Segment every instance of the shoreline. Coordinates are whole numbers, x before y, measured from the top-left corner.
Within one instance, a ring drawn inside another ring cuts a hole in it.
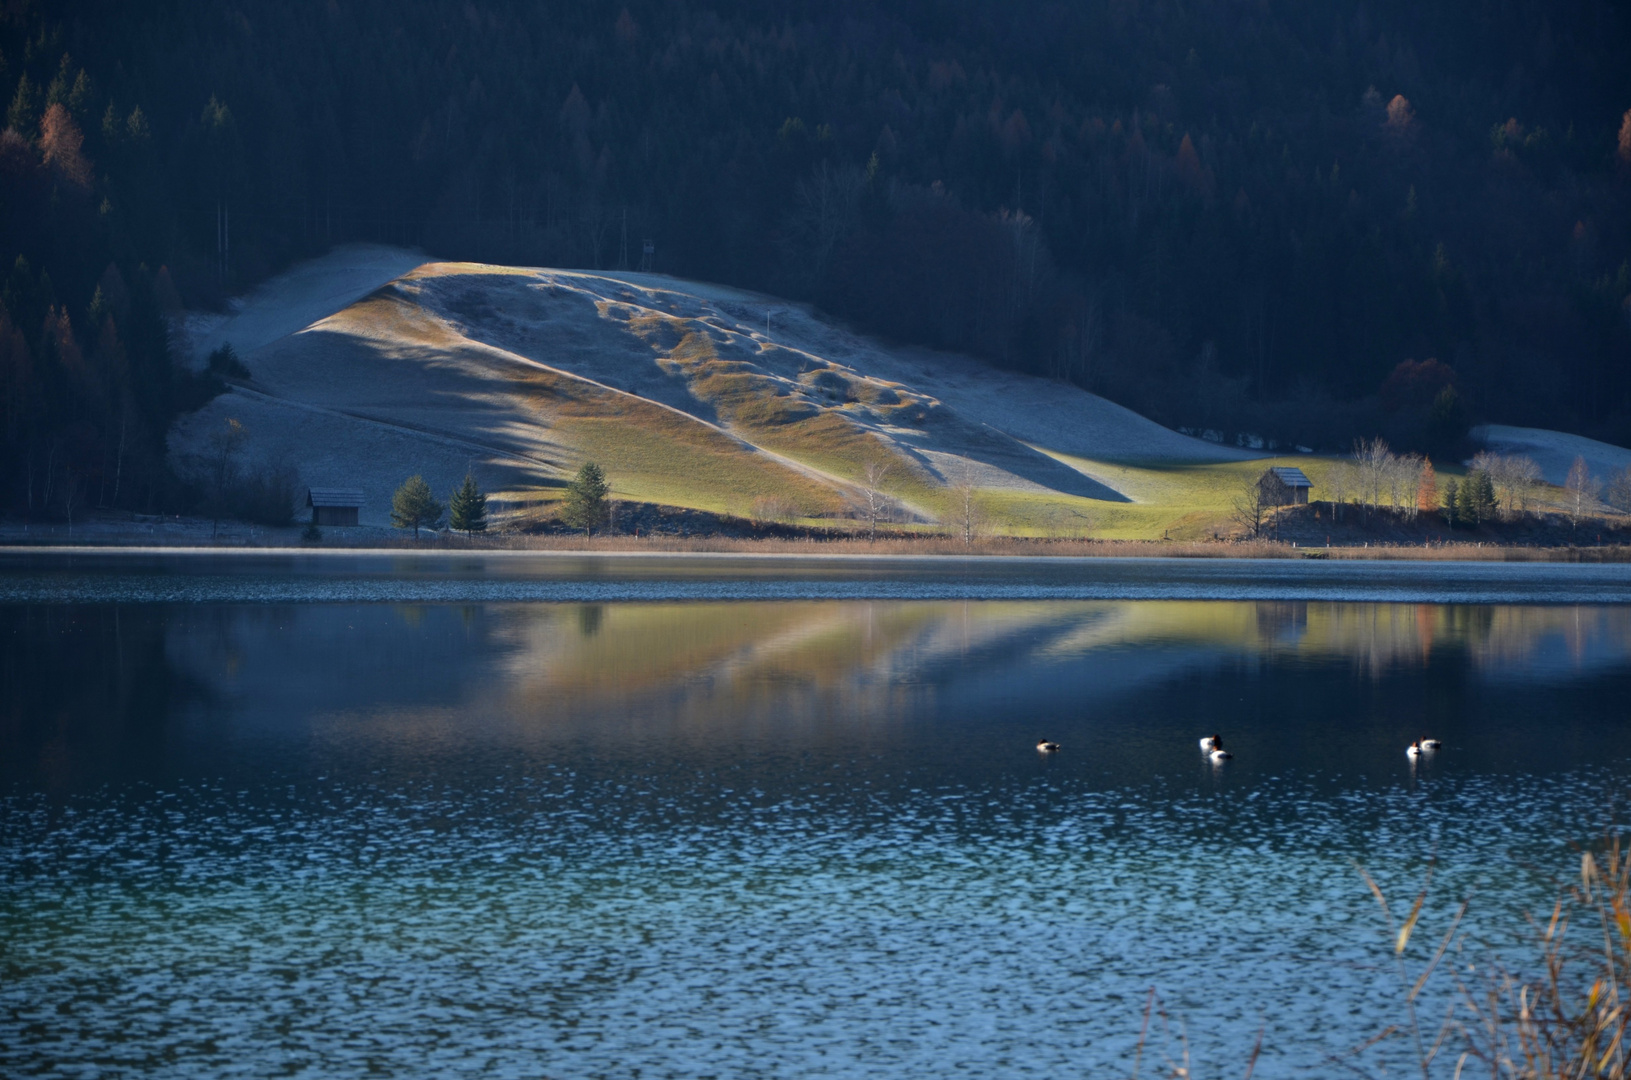
[[[804,560],[815,559],[864,560],[1007,561],[1172,560],[1493,563],[1631,564],[1631,545],[1528,546],[1469,543],[1423,546],[1391,545],[1308,547],[1273,541],[1210,542],[989,538],[970,545],[942,538],[902,538],[809,540],[658,537],[513,537],[498,541],[440,537],[418,541],[351,545],[290,543],[77,543],[0,541],[0,559],[34,556],[106,556],[347,557],[376,556],[409,557],[488,556],[506,559],[573,556]]]

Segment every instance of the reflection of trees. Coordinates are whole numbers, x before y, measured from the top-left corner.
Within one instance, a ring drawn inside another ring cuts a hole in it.
[[[1631,611],[1618,607],[1259,602],[1133,602],[1099,605],[1105,616],[1049,646],[1057,654],[1083,653],[1098,648],[1129,644],[1208,645],[1259,653],[1275,652],[1344,658],[1373,676],[1398,665],[1423,664],[1435,649],[1463,649],[1479,669],[1493,671],[1528,663],[1559,646],[1577,663],[1593,655],[1608,659],[1631,658]]]
[[[165,655],[168,609],[161,606],[132,607],[72,606],[0,606],[0,746],[0,777],[19,779],[53,788],[84,785],[157,756],[164,748],[166,721],[175,705],[193,692]]]

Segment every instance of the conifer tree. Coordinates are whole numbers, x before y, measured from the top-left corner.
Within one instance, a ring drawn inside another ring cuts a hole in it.
[[[609,484],[599,466],[592,461],[584,463],[574,479],[568,484],[562,520],[573,529],[582,528],[587,534],[603,524],[607,516],[606,498],[610,490]]]
[[[455,490],[450,501],[450,525],[453,530],[466,532],[471,538],[475,532],[485,532],[487,526],[486,513],[486,495],[480,491],[473,476],[467,473],[460,487]]]
[[[1487,472],[1474,469],[1460,485],[1457,497],[1457,516],[1463,523],[1474,527],[1492,518],[1496,505],[1493,484]]]
[[[1460,484],[1452,477],[1446,481],[1443,490],[1443,511],[1446,522],[1452,529],[1459,523]]]
[[[1486,471],[1480,470],[1474,473],[1475,489],[1474,499],[1480,522],[1495,520],[1499,504],[1491,474]]]
[[[394,527],[404,529],[412,527],[417,540],[420,527],[433,528],[440,524],[445,508],[435,499],[430,487],[421,475],[416,474],[405,481],[394,493],[390,518]]]

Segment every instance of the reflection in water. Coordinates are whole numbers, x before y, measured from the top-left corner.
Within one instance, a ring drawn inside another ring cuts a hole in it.
[[[1470,948],[1509,943],[1517,909],[1545,902],[1566,841],[1593,836],[1624,777],[1625,695],[1631,684],[1631,609],[1603,606],[1483,607],[1315,602],[832,601],[718,603],[0,606],[0,867],[0,1073],[260,1076],[273,1072],[667,1076],[1060,1075],[1125,1070],[1151,984],[1191,1021],[1192,1046],[1204,1061],[1237,1061],[1266,1024],[1262,1077],[1318,1074],[1328,1055],[1396,1020],[1372,963],[1386,946],[1352,862],[1362,861],[1396,894],[1413,890],[1430,856],[1441,865],[1430,923],[1471,893]],[[1237,757],[1216,769],[1197,755],[1197,736],[1220,730]],[[1445,739],[1446,751],[1412,766],[1403,747],[1421,734]],[[1032,747],[1045,734],[1065,749],[1044,759]]]
[[[1336,712],[1368,699],[1384,712],[1413,713],[1432,726],[1459,723],[1446,679],[1458,688],[1619,673],[1631,652],[1631,608],[1278,602],[944,602],[811,602],[483,605],[0,607],[6,744],[3,776],[50,784],[96,782],[174,751],[290,728],[402,739],[415,725],[465,739],[537,741],[570,732],[692,731],[698,739],[740,737],[750,729],[824,737],[878,720],[934,716],[944,723],[977,706],[990,715],[1045,718],[1055,726],[1087,712],[1107,723],[1138,701],[1170,696],[1179,678],[1240,664],[1277,666],[1283,684],[1314,668],[1343,667],[1368,680],[1422,681],[1441,717],[1410,696],[1388,703],[1379,690],[1361,690]],[[1228,715],[1228,701],[1208,710],[1184,704],[1179,711]],[[383,713],[390,724],[358,727],[357,718]]]

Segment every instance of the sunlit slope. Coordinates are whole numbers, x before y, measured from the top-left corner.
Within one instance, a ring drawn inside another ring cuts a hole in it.
[[[965,486],[990,526],[1002,532],[1155,535],[1190,515],[1212,516],[1222,494],[1189,499],[1243,468],[1245,455],[1180,435],[1071,386],[1004,372],[963,357],[890,347],[828,324],[807,309],[755,294],[653,276],[426,262],[298,331],[264,342],[253,334],[241,352],[252,377],[179,425],[171,446],[183,470],[201,471],[211,432],[235,417],[250,431],[249,457],[288,459],[310,485],[362,487],[365,522],[384,524],[391,490],[408,474],[422,472],[439,491],[449,489],[468,468],[515,505],[549,501],[585,459],[601,463],[621,498],[744,515],[772,496],[804,520],[855,517],[870,485],[889,493],[894,520],[908,526],[948,522],[959,513]],[[257,291],[209,340],[231,340],[232,325],[275,327],[279,302],[305,313],[316,301],[298,291],[314,275],[291,272],[286,290],[274,282]]]

